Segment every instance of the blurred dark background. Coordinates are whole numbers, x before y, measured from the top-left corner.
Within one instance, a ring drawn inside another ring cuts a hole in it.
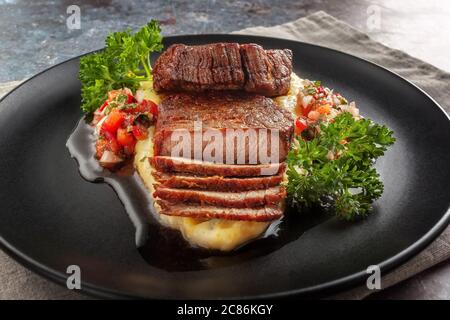
[[[35,1],[13,0],[0,0],[0,83],[15,80],[22,80],[50,66],[76,56],[102,47],[104,39],[108,32],[129,28],[136,29],[144,24],[152,18],[156,18],[161,21],[164,35],[210,33],[225,33],[253,26],[270,26],[288,22],[321,10],[325,11],[368,34],[374,39],[432,64],[446,71],[450,71],[450,1],[432,0],[418,0],[414,1],[400,0],[393,1],[381,0],[343,0],[339,1],[323,0],[298,1],[268,0],[249,1],[187,0],[153,1],[135,0],[129,1],[107,0],[63,0],[59,1],[39,0]],[[394,287],[372,295],[369,299],[380,298],[418,299],[450,299],[450,264],[446,262]],[[68,16],[67,9],[73,3],[80,8],[80,29],[69,29],[66,24]],[[380,24],[375,28],[368,23],[368,18],[374,5],[380,12]]]
[[[199,33],[226,33],[248,27],[260,25],[269,26],[284,23],[318,11],[323,10],[334,16],[367,33],[375,39],[433,64],[450,72],[450,59],[448,59],[450,26],[450,1],[432,0],[418,0],[414,1],[402,0],[346,0],[334,1],[328,0],[290,1],[280,0],[234,1],[204,0],[160,0],[156,1],[134,0],[129,1],[107,0],[39,0],[35,1],[15,0],[0,0],[0,82],[24,79],[54,64],[80,54],[100,48],[107,33],[129,27],[134,29],[144,24],[151,18],[156,18],[162,21],[164,35]],[[80,7],[81,29],[71,31],[66,25],[67,9],[72,3]],[[380,24],[378,28],[369,28],[368,17],[374,5],[380,9]]]

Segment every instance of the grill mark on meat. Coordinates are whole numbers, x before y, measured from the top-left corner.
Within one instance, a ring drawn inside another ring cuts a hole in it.
[[[217,175],[227,177],[246,177],[259,176],[264,175],[261,173],[266,173],[266,175],[275,175],[284,172],[286,165],[285,163],[276,163],[253,165],[237,165],[219,164],[182,158],[175,158],[164,156],[156,156],[152,157],[149,157],[150,164],[160,171],[165,172],[181,172],[199,175],[200,176],[212,176]]]
[[[282,182],[283,178],[282,174],[271,176],[248,178],[228,178],[220,176],[208,176],[204,177],[191,175],[179,175],[155,171],[153,174],[159,184],[158,186],[169,188],[182,188],[206,190],[236,192],[254,190],[265,189],[277,186]]]
[[[154,89],[159,92],[164,91],[195,91],[199,92],[207,90],[244,90],[270,96],[282,95],[288,93],[290,82],[290,75],[292,71],[292,51],[287,49],[279,50],[265,50],[256,44],[220,43],[195,46],[187,46],[183,44],[174,44],[159,56],[153,69]]]
[[[271,99],[260,95],[251,94],[239,92],[210,92],[201,94],[193,93],[186,93],[170,94],[164,95],[159,107],[157,130],[162,127],[160,126],[182,128],[193,129],[193,120],[202,120],[204,126],[210,128],[269,128],[284,130],[290,129],[293,125],[293,119],[290,112],[279,106]],[[173,123],[174,120],[182,123]]]
[[[218,43],[213,45],[187,46],[183,44],[174,44],[158,57],[153,70],[154,86],[155,90],[160,91],[176,91],[181,88],[190,91],[202,91],[212,89],[224,90],[225,89],[241,89],[244,85],[244,73],[242,69],[239,46],[237,43]]]
[[[282,217],[283,213],[282,207],[278,205],[274,205],[252,208],[228,208],[213,206],[198,205],[194,204],[174,203],[162,200],[157,200],[157,202],[162,208],[161,213],[166,215],[175,216],[179,216],[206,219],[219,219],[236,220],[259,221],[261,222],[274,220]]]
[[[254,44],[244,44],[240,46],[244,69],[246,76],[245,91],[252,92],[272,96],[283,95],[288,93],[290,85],[290,76],[292,72],[292,53],[289,49],[279,50],[264,50],[261,46]]]
[[[158,187],[154,194],[155,197],[172,202],[179,203],[195,203],[203,205],[211,205],[234,208],[248,208],[269,205],[278,204],[284,199],[286,192],[283,187],[278,186],[262,190],[257,190],[233,193],[227,192],[210,191],[183,189],[175,189],[162,187]]]
[[[242,137],[250,133],[256,136],[256,144],[265,145],[267,152],[261,152],[270,158],[272,148],[271,141],[272,130],[278,137],[278,162],[285,161],[294,132],[294,120],[290,112],[280,107],[269,98],[263,96],[238,92],[211,92],[199,94],[191,94],[185,93],[165,95],[159,106],[159,113],[155,132],[154,155],[170,156],[174,146],[178,145],[178,141],[172,141],[173,133],[180,129],[187,130],[191,136],[191,142],[190,153],[177,155],[188,158],[192,158],[194,147],[194,121],[202,121],[202,133],[212,130],[218,130],[219,135],[222,135],[223,143],[223,158],[221,162],[230,163],[227,153],[235,153],[230,156],[236,164],[239,149],[244,155],[244,163],[250,163],[249,152],[254,152],[256,163],[264,163],[260,157],[258,145],[253,145],[250,138],[243,138],[245,146],[238,149],[238,139],[233,140],[233,145],[227,146],[228,141],[225,136],[233,132]],[[202,147],[202,151],[211,140],[204,139]],[[276,145],[272,149],[276,152]]]

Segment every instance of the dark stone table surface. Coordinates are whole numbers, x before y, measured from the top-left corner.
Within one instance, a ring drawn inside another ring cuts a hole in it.
[[[138,0],[126,1],[104,0],[65,0],[57,1],[41,0],[33,1],[11,0],[0,0],[0,82],[24,79],[57,63],[73,57],[102,47],[107,32],[130,28],[134,29],[144,24],[151,18],[162,20],[164,35],[203,33],[226,33],[247,27],[260,25],[269,26],[280,24],[322,10],[369,34],[374,39],[392,47],[405,51],[411,55],[430,63],[446,71],[450,71],[450,1],[432,0],[398,1],[376,0],[349,0],[333,1],[329,0],[291,1],[274,0],[242,1],[196,0],[150,1]],[[369,299],[450,299],[450,262],[445,262],[392,288],[373,294]],[[81,8],[81,30],[71,30],[66,26],[67,8],[74,3]],[[375,7],[380,13],[380,27],[373,29],[367,17]]]

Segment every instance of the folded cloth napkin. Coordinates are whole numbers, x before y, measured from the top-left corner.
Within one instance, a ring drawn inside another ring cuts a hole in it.
[[[414,58],[401,51],[389,48],[373,40],[367,35],[323,12],[318,12],[309,16],[282,25],[271,27],[258,27],[245,29],[234,33],[268,36],[290,39],[312,43],[332,48],[358,56],[374,62],[388,68],[410,80],[422,88],[444,107],[446,111],[450,113],[450,75],[424,62]],[[0,282],[3,286],[0,290],[0,299],[76,299],[86,297],[56,285],[27,270],[0,251]],[[387,288],[443,261],[450,258],[450,227],[448,227],[436,240],[420,253],[401,266],[387,274],[382,276],[382,288]],[[330,297],[336,299],[361,299],[373,292],[362,286]],[[0,96],[17,86],[20,82],[0,84]]]

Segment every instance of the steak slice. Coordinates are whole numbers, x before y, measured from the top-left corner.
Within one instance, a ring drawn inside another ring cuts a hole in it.
[[[247,178],[228,178],[220,176],[208,176],[182,175],[166,173],[156,171],[153,174],[161,187],[172,188],[183,188],[218,191],[235,192],[264,189],[280,185],[283,179],[283,175],[281,174],[270,176],[266,176]]]
[[[274,220],[282,217],[283,213],[281,206],[277,205],[271,205],[253,208],[229,208],[206,205],[189,204],[181,203],[173,203],[162,200],[157,200],[157,203],[162,207],[161,214],[173,216],[179,216],[206,219],[220,219],[235,220],[258,221],[262,222]]]
[[[290,84],[290,77],[292,70],[292,51],[287,49],[279,50],[265,50],[256,44],[220,43],[214,43],[205,45],[193,46],[187,46],[183,44],[175,44],[171,46],[157,58],[153,71],[154,89],[159,92],[164,91],[193,91],[200,92],[208,90],[243,90],[269,96],[283,95],[288,92]]]
[[[192,46],[187,46],[183,44],[175,44],[171,46],[157,58],[153,71],[154,87],[155,91],[176,91],[180,90],[195,91],[203,91],[212,89],[219,90],[227,90],[240,89],[244,87],[245,77],[241,62],[240,49],[239,44],[235,43],[217,43],[208,45]]]
[[[292,71],[292,51],[288,49],[280,50],[264,50],[261,46],[254,44],[244,44],[240,46],[241,50],[241,55],[245,72],[246,72],[247,80],[245,84],[245,91],[252,92],[269,96],[275,96],[284,95],[288,93],[290,85],[290,78]]]
[[[200,190],[180,189],[176,189],[161,187],[157,188],[153,195],[158,198],[172,202],[179,203],[195,203],[203,205],[210,205],[235,208],[248,208],[268,205],[279,204],[284,198],[286,194],[285,189],[279,186],[266,189],[233,193],[229,192],[207,191]]]
[[[182,158],[175,158],[163,156],[148,157],[151,165],[156,168],[156,170],[164,172],[179,172],[193,174],[201,176],[217,176],[215,175],[226,177],[247,177],[276,175],[284,172],[286,165],[285,163],[276,163],[253,165],[238,165],[218,164]]]
[[[201,147],[201,155],[216,142],[216,136],[219,136],[222,143],[223,150],[221,154],[209,152],[216,162],[227,163],[255,163],[283,162],[289,150],[294,131],[294,120],[290,112],[279,106],[271,99],[263,96],[238,92],[211,92],[199,94],[191,94],[185,93],[165,95],[159,106],[159,110],[154,139],[154,154],[160,156],[179,156],[192,159],[195,148],[194,142]],[[184,133],[190,133],[187,151],[183,150],[182,154],[171,155],[181,141],[185,143]],[[201,133],[200,143],[195,139],[194,132]],[[220,150],[220,145],[216,148]]]

